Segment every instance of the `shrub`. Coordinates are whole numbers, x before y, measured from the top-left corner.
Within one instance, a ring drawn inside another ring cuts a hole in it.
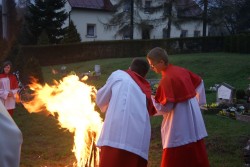
[[[244,99],[246,95],[245,91],[242,89],[238,89],[236,92],[236,98],[239,99]]]

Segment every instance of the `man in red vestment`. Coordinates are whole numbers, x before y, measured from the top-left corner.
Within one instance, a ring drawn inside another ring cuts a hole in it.
[[[163,48],[155,47],[147,55],[147,59],[153,71],[162,75],[162,79],[161,79],[155,95],[152,99],[158,113],[157,115],[162,115],[163,117],[161,131],[163,150],[161,165],[161,167],[209,167],[209,162],[203,138],[207,136],[207,134],[200,108],[200,105],[205,105],[206,100],[203,81],[200,77],[187,69],[170,64],[168,58],[167,52]]]

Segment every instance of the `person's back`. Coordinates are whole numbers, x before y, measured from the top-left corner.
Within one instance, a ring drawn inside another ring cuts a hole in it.
[[[147,111],[146,100],[145,94],[141,90],[140,88],[130,76],[124,71],[119,70],[112,73],[107,83],[112,84],[110,88],[111,93],[108,107],[106,112],[105,121],[103,127],[102,133],[97,144],[98,145],[107,145],[126,150],[135,152],[147,159],[148,146],[149,144],[151,129],[150,125],[149,116]],[[100,106],[105,106],[102,98],[106,98],[105,94],[104,89],[98,90],[96,102],[99,107],[103,110]],[[143,136],[148,136],[147,138],[143,138]],[[137,145],[141,142],[141,146]]]
[[[100,167],[105,166],[114,167],[118,165],[121,166],[129,166],[133,167],[146,166],[147,164],[148,155],[150,140],[151,129],[149,115],[147,107],[147,100],[145,92],[142,91],[142,86],[146,80],[142,77],[130,70],[125,71],[117,70],[111,74],[106,83],[97,93],[96,102],[102,112],[106,112],[105,119],[101,134],[97,143],[97,146],[101,148],[101,160]],[[139,165],[132,159],[139,155],[143,160],[143,165]],[[111,157],[111,156],[115,156],[108,162],[104,158]],[[113,149],[114,154],[110,155]],[[107,146],[109,150],[106,153]],[[141,84],[137,82],[143,82]]]

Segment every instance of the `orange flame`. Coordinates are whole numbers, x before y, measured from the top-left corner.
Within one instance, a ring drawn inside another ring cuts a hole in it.
[[[78,76],[74,75],[70,75],[63,78],[63,80],[58,82],[54,81],[55,85],[49,86],[47,83],[43,86],[34,81],[29,85],[30,89],[34,91],[33,96],[35,97],[30,101],[24,103],[24,107],[30,112],[39,112],[45,109],[54,116],[57,115],[59,123],[62,128],[67,128],[70,132],[74,134],[74,144],[72,152],[74,152],[77,162],[72,165],[79,167],[87,166],[91,167],[97,165],[99,160],[99,151],[97,148],[93,153],[93,148],[99,136],[102,126],[103,122],[98,112],[94,110],[95,105],[92,101],[96,94],[96,90],[95,87],[86,84],[80,81]],[[92,162],[93,156],[95,156],[95,158]]]

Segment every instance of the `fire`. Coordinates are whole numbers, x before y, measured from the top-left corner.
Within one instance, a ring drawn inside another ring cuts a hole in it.
[[[72,152],[74,152],[77,162],[72,165],[79,167],[86,167],[84,166],[92,167],[97,166],[99,159],[99,150],[95,146],[102,127],[103,122],[98,112],[94,110],[95,104],[92,102],[95,97],[96,91],[95,87],[86,84],[80,81],[78,76],[74,75],[65,76],[60,82],[54,81],[54,85],[51,86],[47,84],[43,86],[34,81],[29,85],[30,89],[34,91],[33,96],[34,98],[30,101],[24,103],[24,107],[30,112],[39,112],[45,109],[51,114],[57,118],[61,127],[67,129],[74,134],[74,144]]]

